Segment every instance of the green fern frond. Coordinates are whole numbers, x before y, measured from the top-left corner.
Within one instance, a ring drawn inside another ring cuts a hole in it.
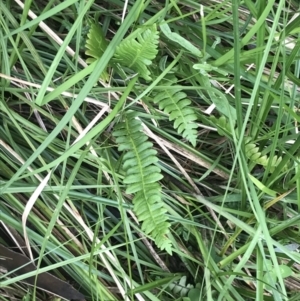
[[[179,295],[182,297],[183,297],[187,296],[190,290],[194,288],[195,287],[191,284],[188,284],[187,281],[187,276],[182,276],[180,280],[172,283],[169,286],[169,288],[174,294]]]
[[[185,138],[194,146],[196,145],[197,133],[197,129],[198,125],[194,122],[198,119],[193,109],[189,105],[191,104],[191,100],[188,99],[186,94],[179,88],[174,88],[172,89],[167,89],[159,93],[154,97],[153,101],[159,105],[159,109],[164,110],[165,114],[169,114],[169,120],[174,122],[173,126],[182,137]],[[174,77],[169,81],[164,83],[165,86],[171,86],[177,83],[177,79]]]
[[[92,57],[87,59],[87,63],[91,63],[98,59],[102,56],[106,49],[108,45],[108,43],[105,38],[101,28],[98,24],[92,23],[90,26],[89,34],[88,32],[87,36],[86,45],[86,50],[85,54]]]
[[[148,137],[144,134],[140,120],[135,119],[137,113],[130,111],[124,115],[123,121],[115,127],[113,134],[115,136],[119,151],[127,151],[123,158],[123,168],[125,172],[124,184],[127,186],[126,193],[135,193],[133,200],[134,210],[140,222],[142,220],[142,229],[146,234],[150,234],[154,239],[158,247],[171,253],[171,242],[167,237],[170,225],[167,221],[165,208],[161,198],[161,188],[158,182],[163,177],[158,166],[154,164],[158,162],[157,153],[153,148],[153,144],[148,141]]]
[[[259,147],[254,143],[251,137],[246,137],[245,140],[245,150],[246,158],[250,160],[252,163],[260,165],[264,167],[267,167],[270,163],[270,172],[273,172],[278,165],[279,165],[282,160],[282,157],[276,155],[272,158],[272,162],[271,160],[267,155],[263,155],[262,152],[259,151]],[[223,115],[219,118],[214,117],[216,116],[210,116],[210,121],[217,127],[218,133],[222,136],[232,136],[231,132],[231,128],[228,119]],[[287,163],[284,167],[285,171],[289,168]]]
[[[252,142],[251,137],[247,137],[245,143],[245,147],[246,157],[252,162],[256,164],[262,165],[264,167],[268,166],[269,163],[270,165],[270,173],[271,171],[272,173],[282,160],[282,157],[279,157],[275,155],[270,163],[270,158],[266,155],[262,155],[255,143]],[[288,164],[284,166],[287,168]]]
[[[149,30],[149,28],[140,34],[138,34],[137,39],[126,39],[117,47],[116,52],[113,58],[113,61],[120,64],[121,66],[125,66],[136,72],[147,81],[151,80],[150,73],[147,67],[152,64],[152,61],[156,56],[158,52],[157,47],[159,40],[159,34],[157,30],[155,23]]]
[[[282,160],[282,157],[276,155],[272,158],[272,162],[271,159],[266,155],[262,155],[262,152],[259,151],[259,147],[254,143],[252,141],[251,137],[247,137],[245,140],[245,149],[246,157],[252,162],[256,164],[262,165],[263,167],[267,167],[270,163],[270,172],[273,172],[278,165],[279,165]],[[283,169],[287,169],[288,165],[287,163]]]
[[[85,46],[86,49],[85,54],[91,57],[85,61],[89,64],[93,63],[93,62],[101,57],[105,51],[108,45],[108,43],[106,40],[101,28],[98,24],[92,23],[90,27],[89,33],[87,34],[87,38]],[[105,71],[101,74],[101,78],[107,81],[109,77],[107,72]]]
[[[216,117],[212,115],[209,118],[211,122],[212,122],[214,126],[216,126],[218,132],[220,136],[225,136],[231,133],[231,128],[230,124],[225,116],[223,115],[219,118]]]

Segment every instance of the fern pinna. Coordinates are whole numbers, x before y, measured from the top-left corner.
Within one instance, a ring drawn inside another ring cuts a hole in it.
[[[123,168],[125,172],[124,184],[127,184],[126,194],[135,193],[133,200],[134,210],[140,222],[142,220],[142,229],[146,234],[150,234],[154,239],[158,247],[171,253],[171,242],[166,236],[169,231],[170,224],[167,222],[166,213],[163,202],[161,198],[161,188],[158,182],[163,177],[158,166],[154,165],[158,160],[157,156],[152,144],[142,130],[142,125],[140,120],[136,118],[136,112],[131,111],[124,114],[122,122],[116,125],[113,134],[115,136],[119,151],[127,151],[123,158]]]
[[[159,104],[159,108],[169,115],[169,120],[172,121],[174,120],[174,128],[185,138],[194,146],[196,145],[197,133],[197,124],[194,122],[198,119],[193,109],[189,105],[191,104],[191,100],[188,99],[186,94],[179,88],[171,87],[177,84],[177,77],[173,77],[169,80],[163,82],[164,86],[168,86],[166,89],[160,92],[154,97],[153,101],[158,104]]]

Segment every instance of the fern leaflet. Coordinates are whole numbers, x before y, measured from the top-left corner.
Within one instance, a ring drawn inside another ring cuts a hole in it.
[[[178,88],[174,88],[172,89],[167,89],[159,93],[154,97],[153,101],[158,104],[159,104],[159,108],[169,115],[169,120],[172,121],[174,120],[174,128],[185,138],[194,146],[196,145],[197,133],[197,124],[194,122],[198,119],[193,109],[189,106],[191,102],[187,97],[187,95]],[[177,83],[177,78],[173,77],[170,81],[164,83],[165,86],[171,86]]]
[[[159,167],[154,164],[159,160],[156,156],[157,152],[153,148],[152,142],[147,141],[148,137],[143,132],[140,120],[135,119],[136,113],[131,111],[125,114],[123,121],[116,126],[113,133],[119,146],[119,151],[127,151],[123,158],[123,168],[125,172],[124,184],[127,185],[126,193],[135,193],[133,200],[134,210],[140,222],[142,220],[142,229],[146,234],[150,234],[154,239],[158,247],[171,253],[171,242],[166,236],[169,231],[170,224],[167,221],[165,213],[164,204],[161,198],[161,188],[158,182],[162,177]]]

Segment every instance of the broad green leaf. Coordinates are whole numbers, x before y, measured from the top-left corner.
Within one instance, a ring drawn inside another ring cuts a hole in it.
[[[290,277],[293,273],[292,269],[289,266],[285,265],[279,265],[279,269],[283,278],[285,278]],[[276,272],[275,270],[274,272]]]
[[[160,25],[160,28],[166,37],[171,40],[177,43],[187,50],[191,52],[193,54],[199,57],[201,57],[203,56],[201,51],[190,42],[178,34],[171,31],[171,30],[168,24],[166,23],[164,23]]]

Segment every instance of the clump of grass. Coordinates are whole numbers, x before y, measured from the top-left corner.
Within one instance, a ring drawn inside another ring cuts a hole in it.
[[[298,19],[293,17],[298,8],[296,1],[263,1],[254,5],[250,0],[243,3],[224,1],[206,2],[181,1],[177,2],[107,1],[97,2],[51,1],[44,4],[34,1],[23,8],[16,3],[0,2],[1,32],[0,171],[0,205],[1,227],[0,244],[33,259],[39,272],[48,272],[69,283],[89,300],[298,300],[299,273],[298,236],[300,188],[299,183],[298,87],[299,83],[298,55],[300,44],[298,40]],[[45,300],[50,293],[20,281],[33,275],[9,271],[1,267],[1,300]],[[138,135],[145,135],[145,141],[129,135],[128,140],[137,141],[136,150],[147,140],[151,162],[147,162],[147,152],[133,152],[140,163],[129,166],[130,161],[120,142],[113,133],[130,109],[140,125]],[[91,25],[96,23],[103,33],[99,53],[95,47],[94,61],[85,47]],[[165,224],[162,232],[152,227],[151,214],[144,210],[153,199],[153,186],[158,206],[153,202],[149,208],[161,206]],[[150,30],[157,41],[149,59],[146,53],[127,56],[131,44],[146,52],[148,48],[142,48]],[[154,164],[155,180],[143,172],[150,164]],[[135,191],[129,189],[137,183],[144,186]],[[136,176],[133,183],[128,176],[129,169]],[[142,191],[136,207],[136,191]],[[140,56],[139,62],[127,62]],[[136,180],[137,168],[141,179]]]

